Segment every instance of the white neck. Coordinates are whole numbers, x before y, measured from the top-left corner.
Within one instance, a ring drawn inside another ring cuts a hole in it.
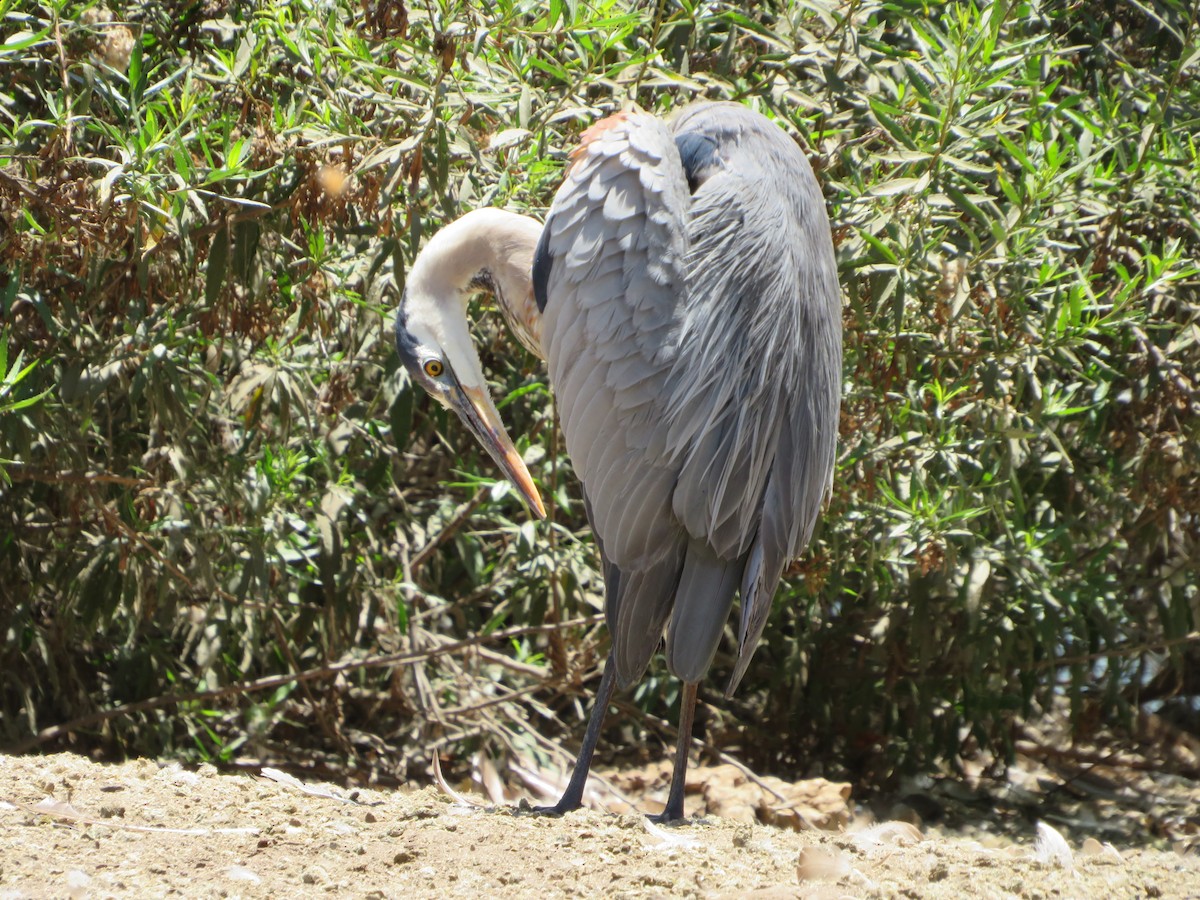
[[[482,208],[468,213],[442,229],[432,237],[415,262],[407,278],[407,288],[413,302],[431,302],[439,305],[457,303],[459,308],[438,310],[444,315],[465,320],[466,305],[472,292],[480,288],[480,281],[489,282],[510,327],[525,346],[540,357],[541,317],[533,297],[531,275],[532,261],[543,227],[535,220],[496,208]]]

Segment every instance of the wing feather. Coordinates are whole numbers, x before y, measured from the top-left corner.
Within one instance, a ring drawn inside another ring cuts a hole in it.
[[[664,125],[648,115],[618,115],[589,131],[554,202],[539,251],[539,267],[546,272],[543,342],[568,450],[586,491],[593,530],[602,536],[606,567],[620,571],[618,588],[608,592],[607,612],[619,682],[625,686],[639,677],[659,643],[671,609],[686,549],[687,536],[670,511],[676,471],[665,456],[665,440],[653,441],[665,410],[666,387],[674,360],[672,331],[677,321],[676,308],[685,292],[685,220],[690,202],[672,137]]]
[[[743,598],[735,685],[758,641],[783,565],[806,544],[829,481],[836,429],[840,368],[840,301],[824,202],[805,158],[784,132],[737,104],[696,104],[668,127],[644,113],[622,113],[588,129],[551,210],[534,265],[546,357],[569,452],[584,486],[590,520],[601,544],[609,590],[606,608],[620,684],[639,678],[671,618],[667,662],[680,677],[696,681],[710,664],[738,586]],[[704,136],[693,145],[686,172],[675,141],[692,133]]]
[[[646,491],[646,497],[666,497],[665,508],[645,513],[671,523],[669,491],[676,474],[667,461],[648,454],[647,422],[661,418],[674,354],[670,352],[677,303],[685,288],[685,219],[690,203],[673,139],[664,125],[650,115],[619,115],[593,128],[593,137],[578,150],[571,170],[556,198],[546,225],[545,252],[550,259],[543,339],[568,449],[590,497],[597,529],[603,529],[608,556],[624,570],[645,558],[664,556],[664,549],[645,546],[646,529],[630,521],[630,491],[656,479],[668,488]]]
[[[711,368],[692,377],[701,389],[688,390],[682,379],[675,382],[671,412],[671,450],[685,460],[674,509],[691,533],[705,528],[710,546],[720,555],[746,559],[741,586],[742,607],[738,655],[728,692],[737,687],[762,633],[783,567],[807,545],[831,480],[836,447],[841,371],[841,306],[831,234],[820,189],[804,155],[779,128],[758,126],[755,115],[738,106],[716,104],[688,109],[675,123],[676,134],[700,133],[715,141],[723,165],[697,188],[689,230],[689,312],[681,336],[680,359],[734,360],[731,372]]]

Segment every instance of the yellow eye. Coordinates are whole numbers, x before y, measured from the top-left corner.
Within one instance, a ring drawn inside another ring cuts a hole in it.
[[[441,376],[444,370],[443,363],[437,359],[430,359],[425,362],[423,367],[426,374],[432,378],[437,378]]]

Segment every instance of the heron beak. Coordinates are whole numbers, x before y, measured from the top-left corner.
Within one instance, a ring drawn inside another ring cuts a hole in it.
[[[500,468],[538,518],[545,519],[546,513],[541,498],[523,461],[508,435],[500,419],[499,414],[486,390],[459,385],[449,393],[448,399],[451,406]]]

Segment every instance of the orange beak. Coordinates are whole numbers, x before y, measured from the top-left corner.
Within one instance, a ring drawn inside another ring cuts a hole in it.
[[[543,503],[531,477],[520,455],[506,432],[498,412],[486,390],[458,385],[448,396],[449,404],[500,468],[538,518],[543,519],[547,516]]]

